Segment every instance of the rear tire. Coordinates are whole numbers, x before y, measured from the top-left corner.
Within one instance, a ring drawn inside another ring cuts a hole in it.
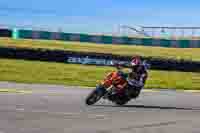
[[[120,106],[124,105],[128,103],[130,99],[125,95],[123,96],[122,96],[115,100],[115,104],[119,105]]]
[[[129,100],[119,100],[114,103],[117,105],[122,106],[128,103]]]

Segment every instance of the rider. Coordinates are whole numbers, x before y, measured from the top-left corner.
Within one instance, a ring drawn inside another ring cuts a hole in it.
[[[128,92],[128,96],[132,98],[135,98],[139,96],[141,90],[144,86],[147,78],[148,76],[148,74],[147,69],[145,65],[142,61],[139,56],[135,56],[137,57],[133,57],[130,64],[131,66],[131,72],[129,72],[127,80],[128,81],[128,85],[127,85],[126,89]]]
[[[119,88],[123,89],[128,98],[132,99],[133,98],[137,98],[139,96],[140,92],[144,86],[145,83],[148,75],[146,66],[145,65],[140,58],[141,57],[135,56],[137,57],[133,57],[130,63],[131,69],[131,70],[128,74],[122,71],[123,67],[122,66],[124,65],[119,62],[115,63],[114,64],[117,69],[118,75],[119,73],[122,77],[126,79],[128,84],[121,85],[121,87]],[[105,89],[102,85],[98,86],[100,89],[101,87],[103,91]]]

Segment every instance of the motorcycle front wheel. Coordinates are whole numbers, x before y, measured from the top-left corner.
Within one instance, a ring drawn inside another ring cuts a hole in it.
[[[92,105],[99,101],[103,95],[101,92],[96,89],[92,91],[87,97],[85,103],[88,105]]]

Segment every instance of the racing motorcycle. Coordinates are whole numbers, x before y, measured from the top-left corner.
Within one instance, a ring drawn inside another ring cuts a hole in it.
[[[87,105],[92,105],[99,101],[101,98],[106,99],[118,105],[123,105],[130,101],[133,97],[131,98],[127,96],[127,92],[128,93],[124,87],[126,87],[128,83],[128,79],[127,81],[126,76],[122,75],[125,73],[119,71],[116,71],[109,73],[105,78],[104,80],[100,82],[92,92],[87,96],[85,101]]]

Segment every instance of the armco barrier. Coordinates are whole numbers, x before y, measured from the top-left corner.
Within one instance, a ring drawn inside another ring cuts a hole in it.
[[[36,49],[19,48],[5,47],[0,47],[0,58],[10,58],[19,59],[34,60],[47,61],[58,62],[62,62],[67,63],[69,57],[84,58],[89,57],[87,58],[94,59],[100,59],[108,61],[109,60],[113,60],[125,62],[130,62],[131,58],[130,56],[124,56],[108,54],[97,53],[77,52],[58,50]],[[151,57],[147,58],[143,58],[143,59],[148,61],[146,62],[151,64],[151,69],[162,70],[174,70],[178,71],[195,72],[200,72],[200,62],[187,61],[181,60],[166,59],[158,58],[154,58]]]

